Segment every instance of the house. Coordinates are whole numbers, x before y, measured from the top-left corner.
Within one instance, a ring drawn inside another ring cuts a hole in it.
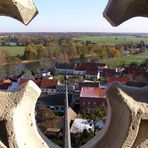
[[[84,64],[77,64],[74,69],[74,75],[78,75],[83,76],[85,75],[86,67],[85,68]]]
[[[67,63],[59,63],[55,65],[55,72],[59,74],[62,74],[73,75],[74,73],[75,64]]]
[[[98,70],[104,68],[108,68],[108,66],[106,64],[102,63],[86,63],[82,64],[78,64],[76,65],[74,70],[74,74],[77,75],[85,76],[85,78],[91,80],[89,79],[97,78],[98,72]]]
[[[9,79],[7,79],[1,82],[0,83],[0,89],[5,90],[7,90],[10,85],[11,87],[12,81]]]
[[[40,97],[37,102],[37,106],[44,105],[48,107],[54,111],[56,113],[64,113],[65,99],[65,94],[52,94],[54,95],[49,95],[44,97]],[[68,95],[68,100],[69,106],[73,106],[72,101],[72,95]]]
[[[127,77],[116,77],[112,76],[114,77],[108,77],[107,80],[107,84],[110,84],[114,82],[119,82],[123,84],[125,84],[131,80]]]
[[[80,95],[79,104],[80,102],[80,112],[83,113],[90,112],[91,109],[94,108],[101,106],[105,106],[106,102],[105,91],[103,88],[95,87],[82,87]]]
[[[22,79],[31,80],[35,80],[35,76],[31,75],[33,74],[28,74],[26,73],[22,75],[18,78],[17,82],[20,83],[21,78]]]
[[[61,94],[65,94],[66,88],[64,84],[60,84],[56,86],[57,93]],[[67,88],[69,94],[73,94],[73,92],[74,92],[76,87],[74,86],[76,85],[68,85]]]
[[[36,83],[37,86],[41,89],[42,93],[53,94],[54,94],[58,91],[56,91],[56,87],[59,83],[59,81],[55,79],[38,79],[36,80],[31,80],[35,83]],[[28,81],[30,80],[25,79],[21,79],[20,81],[20,85],[27,82]]]
[[[79,100],[80,94],[80,90],[75,90],[73,94],[72,95],[72,103],[75,105],[79,105]],[[80,111],[76,109],[77,113],[78,112]]]
[[[99,85],[99,83],[98,82],[90,81],[86,81],[86,80],[82,82],[79,82],[79,88],[77,89],[81,90],[82,87],[98,87]]]
[[[43,71],[41,71],[40,74],[42,77],[50,77],[51,76],[51,72]]]
[[[101,78],[108,76],[113,76],[118,75],[118,69],[116,68],[101,68],[103,69],[99,69],[98,72],[98,76],[97,77],[98,79]]]
[[[59,83],[59,81],[55,79],[42,79],[40,89],[41,87],[42,93],[53,94],[55,94],[57,92],[57,88],[56,88]]]
[[[86,69],[85,78],[85,79],[90,80],[97,79],[98,73],[98,71],[96,70],[88,69],[87,71]]]
[[[32,80],[39,88],[41,85],[42,79],[38,79],[36,80]],[[28,79],[20,79],[19,84],[20,85],[21,85],[29,81]]]

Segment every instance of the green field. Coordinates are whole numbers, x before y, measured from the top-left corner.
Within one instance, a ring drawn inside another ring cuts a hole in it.
[[[14,56],[20,55],[21,57],[24,53],[25,47],[21,46],[0,46],[0,49],[2,49],[6,52],[7,56],[11,56],[9,57]]]
[[[142,39],[147,45],[148,43],[148,37],[138,36],[121,36],[117,35],[119,36],[113,35],[108,35],[94,36],[89,35],[85,36],[81,36],[72,38],[75,40],[78,40],[82,42],[91,41],[93,43],[98,43],[102,45],[102,44],[107,45],[123,44],[125,44],[131,42],[135,42],[137,43],[141,41]]]
[[[109,59],[102,61],[104,62],[108,64],[108,65],[112,67],[116,67],[124,64],[130,64],[132,62],[141,63],[145,60],[148,59],[148,53],[141,53],[143,54],[133,55],[127,56],[119,58]]]

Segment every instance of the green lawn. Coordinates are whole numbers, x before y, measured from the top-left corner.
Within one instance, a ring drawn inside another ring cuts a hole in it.
[[[0,49],[3,49],[7,54],[7,56],[15,56],[20,55],[21,57],[24,53],[25,47],[23,46],[0,46]]]
[[[148,59],[148,53],[143,53],[141,54],[135,55],[125,56],[125,57],[110,59],[102,61],[106,63],[110,66],[113,67],[114,67],[124,64],[128,64],[132,62],[141,63],[146,59]]]
[[[140,42],[142,39],[147,45],[148,43],[148,39],[147,37],[137,36],[120,36],[112,35],[108,35],[94,36],[89,35],[85,36],[81,36],[72,38],[75,40],[80,40],[82,42],[91,41],[92,43],[96,43],[108,45],[123,44],[131,42]]]

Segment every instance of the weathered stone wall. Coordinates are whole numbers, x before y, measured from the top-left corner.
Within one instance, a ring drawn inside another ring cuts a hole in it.
[[[108,110],[107,121],[104,129],[95,137],[82,147],[87,148],[121,148],[119,147],[128,148],[134,147],[147,148],[148,146],[148,87],[142,88],[130,88],[121,84],[117,83],[113,83],[108,89],[106,93],[108,100]],[[54,148],[58,147],[45,137],[39,130],[36,125],[35,118],[35,105],[38,98],[40,94],[40,90],[31,80],[29,82],[21,86],[18,90],[14,91],[0,91],[0,147],[5,148],[7,147],[12,148],[33,148],[31,147],[38,148]],[[148,16],[148,0],[109,0],[108,5],[104,12],[104,15],[110,23],[114,26],[116,26],[129,19],[136,16]],[[33,0],[0,0],[0,15],[9,16],[18,20],[27,25],[37,13],[37,10],[32,1]]]
[[[106,19],[114,26],[117,26],[124,22],[133,17],[140,16],[147,17],[148,15],[148,1],[146,0],[109,0],[108,4],[103,14]]]
[[[27,24],[36,16],[38,12],[33,2],[31,1],[33,0],[0,0],[0,15],[8,16],[18,20],[25,24]]]
[[[36,102],[41,92],[41,91],[35,83],[31,81],[29,81],[29,82],[23,85],[15,91],[0,91],[0,147],[15,148],[24,148],[22,147],[30,148],[34,147],[35,148],[49,148],[47,147],[54,148],[58,148],[58,147],[46,138],[42,134],[37,127],[35,119],[35,108]]]

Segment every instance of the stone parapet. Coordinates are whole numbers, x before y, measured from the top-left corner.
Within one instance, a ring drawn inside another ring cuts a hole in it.
[[[18,20],[24,24],[26,25],[36,16],[38,12],[33,2],[31,1],[33,0],[0,0],[0,15],[8,16]]]
[[[35,117],[35,108],[36,102],[41,92],[41,91],[35,83],[31,81],[30,81],[20,87],[15,91],[0,91],[0,131],[1,129],[0,136],[0,147],[5,148],[33,148],[31,147],[38,148],[58,148],[58,147],[45,137],[43,135],[38,129],[36,124]]]
[[[139,16],[147,17],[148,15],[148,1],[146,0],[109,0],[108,4],[103,14],[106,19],[112,24],[110,25],[117,26],[126,21],[134,17]]]

